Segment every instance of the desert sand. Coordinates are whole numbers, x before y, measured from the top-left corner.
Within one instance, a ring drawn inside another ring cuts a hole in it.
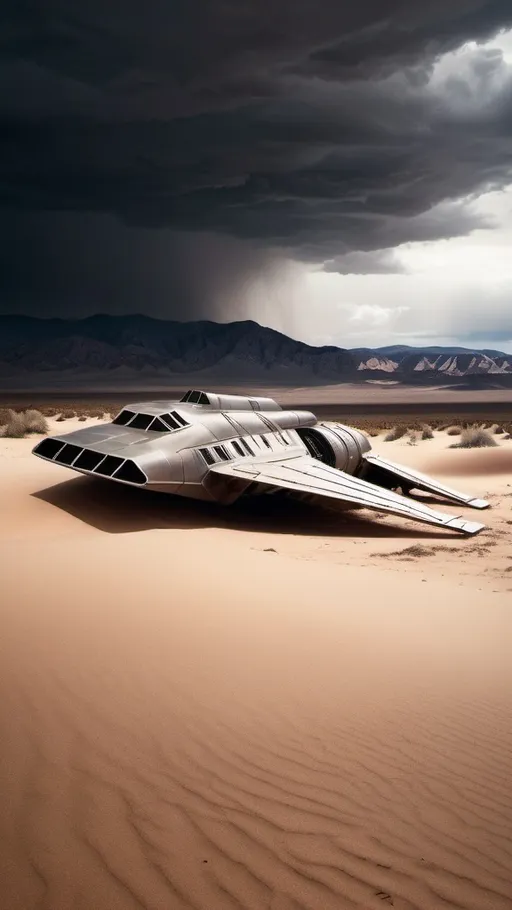
[[[375,450],[491,501],[491,510],[461,513],[486,522],[487,529],[471,540],[394,517],[339,514],[300,504],[260,500],[225,509],[158,496],[87,478],[30,456],[36,439],[0,439],[1,563],[0,650],[0,906],[4,910],[232,910],[374,910],[391,905],[396,910],[510,910],[512,906],[512,546],[512,441],[490,450],[453,450],[444,432],[419,445],[373,439]],[[66,432],[83,425],[71,421],[54,426]]]

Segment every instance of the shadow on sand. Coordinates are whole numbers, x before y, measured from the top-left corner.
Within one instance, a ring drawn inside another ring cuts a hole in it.
[[[281,495],[246,498],[230,506],[196,501],[116,484],[96,478],[81,477],[57,484],[32,494],[36,498],[49,504],[106,533],[126,533],[157,529],[179,529],[220,528],[252,532],[333,537],[423,539],[447,539],[447,533],[418,523],[413,529],[403,527],[398,516],[389,516],[387,523],[381,523],[367,512],[364,517],[354,512],[303,503]]]

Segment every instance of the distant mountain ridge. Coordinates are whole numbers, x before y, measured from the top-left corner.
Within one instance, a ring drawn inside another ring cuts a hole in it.
[[[333,346],[314,347],[252,321],[235,322],[223,324],[208,321],[186,322],[164,321],[141,315],[120,316],[96,315],[81,320],[41,319],[25,316],[0,316],[0,375],[3,381],[25,374],[65,373],[119,375],[143,375],[168,376],[204,372],[206,376],[230,379],[261,379],[278,382],[352,382],[379,378],[410,383],[445,382],[466,379],[512,380],[512,356],[498,351],[483,351],[454,347],[415,347],[395,345],[373,349],[367,348],[346,349]]]

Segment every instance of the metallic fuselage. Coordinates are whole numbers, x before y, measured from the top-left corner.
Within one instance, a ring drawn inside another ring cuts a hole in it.
[[[227,395],[191,390],[179,401],[153,401],[127,405],[113,421],[46,438],[35,446],[34,453],[43,459],[67,466],[81,473],[107,478],[116,482],[192,498],[230,503],[245,493],[263,493],[280,489],[335,500],[349,508],[360,507],[397,514],[472,534],[482,529],[482,525],[435,511],[402,495],[418,489],[476,508],[486,508],[487,503],[441,485],[432,479],[372,454],[369,439],[360,431],[336,422],[320,422],[310,411],[282,409],[273,399]]]

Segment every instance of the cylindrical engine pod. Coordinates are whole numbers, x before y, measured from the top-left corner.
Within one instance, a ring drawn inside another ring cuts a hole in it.
[[[360,465],[363,454],[371,449],[368,438],[362,433],[356,430],[337,423],[321,423],[314,427],[300,428],[297,432],[313,457],[330,466],[350,474],[354,474]]]

